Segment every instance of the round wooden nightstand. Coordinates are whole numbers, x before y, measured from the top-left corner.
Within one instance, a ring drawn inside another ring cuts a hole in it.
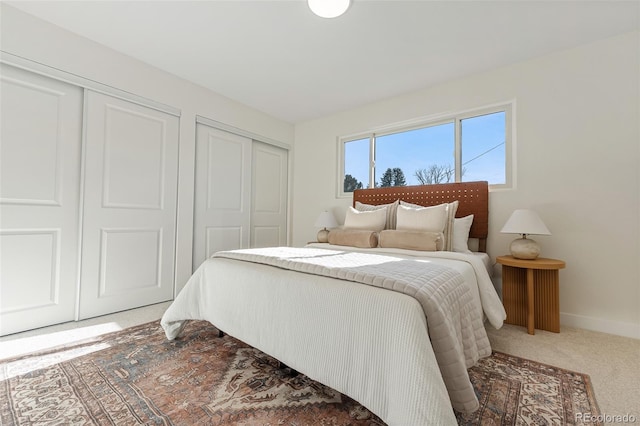
[[[560,333],[559,316],[559,270],[565,268],[565,262],[557,259],[539,258],[532,260],[517,259],[510,256],[498,256],[496,260],[502,265],[502,298],[507,316],[505,323],[526,326],[529,334],[535,334],[535,328]]]

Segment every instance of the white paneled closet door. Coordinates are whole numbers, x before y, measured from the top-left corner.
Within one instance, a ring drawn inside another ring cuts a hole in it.
[[[263,247],[286,246],[287,242],[288,157],[288,150],[264,143],[254,141],[252,157],[252,187],[251,220],[251,247]]]
[[[220,130],[198,123],[196,139],[194,231],[193,270],[216,251],[248,248],[250,243],[251,193],[251,163],[252,143],[251,139]]]
[[[75,316],[77,278],[78,274],[79,187],[82,122],[82,89],[65,83],[2,64],[0,68],[0,115],[1,125],[0,148],[0,336],[44,326],[73,320]]]
[[[79,315],[81,319],[160,302],[172,299],[174,276],[179,122],[178,117],[144,106],[88,90],[86,96],[83,234],[81,280]]]

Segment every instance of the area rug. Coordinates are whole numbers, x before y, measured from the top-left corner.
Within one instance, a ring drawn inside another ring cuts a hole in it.
[[[188,324],[180,338],[172,342],[167,341],[158,322],[149,323],[62,348],[3,361],[0,365],[0,425],[288,425],[292,426],[315,425],[385,425],[380,419],[352,399],[301,374],[293,376],[288,369],[281,369],[277,360],[229,336],[219,338],[217,330],[207,322],[193,321]],[[576,418],[596,417],[599,413],[588,376],[500,353],[494,353],[469,371],[482,407],[470,416],[457,415],[458,423],[465,425],[508,425],[527,424],[546,425],[581,424]]]

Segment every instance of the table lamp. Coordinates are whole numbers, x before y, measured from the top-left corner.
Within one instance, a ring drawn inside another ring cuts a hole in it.
[[[517,209],[511,215],[503,227],[500,233],[506,233],[521,234],[522,237],[516,239],[511,243],[510,248],[511,255],[515,258],[519,259],[532,260],[537,258],[540,252],[540,247],[536,241],[526,237],[529,235],[551,235],[551,233],[535,211],[526,209]]]
[[[329,230],[326,228],[333,228],[338,226],[338,225],[334,216],[331,212],[327,211],[322,211],[315,222],[314,226],[323,228],[318,232],[317,237],[317,241],[323,243],[328,242],[328,238]]]

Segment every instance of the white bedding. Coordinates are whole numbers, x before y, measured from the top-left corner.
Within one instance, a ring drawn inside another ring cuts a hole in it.
[[[363,249],[333,245],[325,243],[311,243],[306,246],[336,250],[346,250],[375,253],[384,253],[406,258],[432,259],[442,264],[455,269],[462,274],[469,285],[472,293],[478,304],[478,309],[482,310],[492,325],[498,329],[502,326],[506,313],[499,297],[496,292],[490,277],[492,268],[490,257],[486,253],[474,252],[470,254],[447,251],[419,251],[391,248],[371,248]]]
[[[185,320],[194,319],[208,320],[218,328],[269,354],[310,377],[354,398],[391,425],[457,424],[429,339],[424,313],[419,303],[411,297],[383,289],[336,279],[290,271],[269,266],[213,257],[205,261],[192,277],[162,318],[162,324],[169,339],[175,338],[180,332]],[[468,280],[475,300],[494,326],[499,327],[504,319],[504,311],[481,260],[475,256],[455,253],[431,252],[429,258],[455,268]],[[399,257],[413,257],[417,252],[384,249]],[[341,250],[346,247],[323,246]]]
[[[493,275],[493,267],[494,265],[491,259],[488,255],[487,253],[479,252],[473,252],[472,254],[481,259],[490,277],[494,276]]]

